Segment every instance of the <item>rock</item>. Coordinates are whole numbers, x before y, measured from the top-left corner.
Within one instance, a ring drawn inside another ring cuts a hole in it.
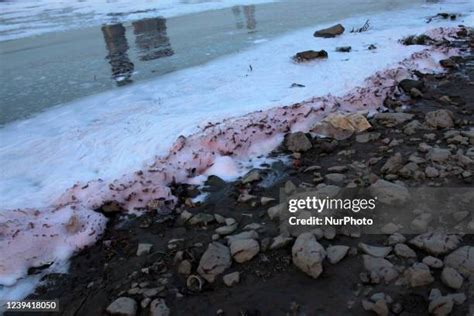
[[[454,119],[453,121],[454,116],[452,112],[447,110],[442,109],[442,110],[431,111],[431,112],[426,113],[425,118],[425,123],[427,127],[434,128],[434,129],[441,128],[450,128],[454,126]]]
[[[424,250],[433,255],[441,255],[446,254],[452,251],[457,248],[460,242],[460,238],[455,235],[450,235],[440,232],[435,232],[433,233],[427,233],[417,236],[410,241],[410,243],[420,249]]]
[[[283,248],[290,244],[293,240],[293,238],[291,237],[287,237],[280,235],[276,237],[275,237],[272,242],[270,246],[270,249],[273,250]]]
[[[445,257],[444,262],[446,266],[454,268],[466,278],[470,278],[474,277],[474,246],[463,246]]]
[[[188,275],[190,274],[192,269],[192,265],[190,261],[186,260],[184,260],[179,264],[178,269],[178,273],[184,275]]]
[[[446,161],[450,158],[451,154],[450,150],[449,149],[435,148],[431,148],[426,156],[428,160],[435,162],[441,163]]]
[[[349,246],[339,245],[335,245],[337,246],[331,246],[327,248],[327,255],[328,259],[331,264],[335,264],[341,261],[346,255],[350,248]]]
[[[420,91],[421,91],[424,89],[424,85],[423,81],[414,80],[410,79],[404,79],[399,82],[399,87],[406,93],[410,93],[410,91],[414,88]]]
[[[460,222],[467,218],[470,214],[470,212],[468,211],[457,211],[452,214],[453,218],[456,222]]]
[[[414,250],[411,249],[411,248],[404,244],[397,244],[396,246],[395,244],[394,250],[395,254],[399,256],[399,257],[408,258],[416,258],[417,256]]]
[[[428,256],[424,258],[423,258],[422,262],[428,266],[432,268],[438,269],[443,267],[444,264],[442,260],[439,259],[432,256]]]
[[[237,229],[238,225],[238,223],[234,223],[234,224],[226,226],[222,226],[215,229],[215,232],[220,235],[228,235],[232,233]]]
[[[414,116],[413,114],[401,113],[396,112],[398,113],[379,113],[375,114],[374,119],[375,121],[380,122],[386,126],[388,127],[392,127],[399,124],[403,123],[412,119]]]
[[[306,232],[299,235],[294,244],[292,248],[292,259],[294,264],[301,270],[310,276],[316,279],[322,273],[323,269],[322,263],[325,257],[326,257],[326,253],[322,245],[317,242],[315,237],[312,233]]]
[[[169,316],[170,314],[170,310],[166,304],[165,300],[160,298],[153,300],[150,304],[150,316]]]
[[[389,158],[386,162],[381,168],[382,173],[391,174],[395,173],[402,168],[402,158],[401,153],[396,153],[395,155]]]
[[[443,59],[439,61],[439,62],[442,67],[450,69],[457,68],[457,64],[450,58],[446,58],[448,59]]]
[[[153,246],[152,244],[144,243],[140,243],[138,246],[136,254],[138,256],[148,255],[150,252]]]
[[[119,297],[109,305],[106,309],[107,312],[112,315],[131,316],[132,316],[136,315],[137,309],[137,303],[134,299],[127,297]]]
[[[368,245],[364,243],[359,243],[358,247],[365,253],[374,257],[383,258],[387,256],[392,250],[392,247],[380,247]]]
[[[260,203],[264,206],[274,201],[276,200],[274,198],[266,197],[261,197]]]
[[[199,265],[197,271],[202,277],[210,283],[214,282],[217,275],[223,273],[226,269],[230,267],[232,263],[231,259],[231,255],[228,247],[217,242],[212,242],[214,243],[210,243],[207,249],[204,253],[200,260]]]
[[[431,301],[428,308],[429,313],[436,316],[442,316],[449,315],[451,312],[453,308],[453,300],[451,297],[447,296],[443,296]]]
[[[427,166],[425,169],[425,173],[428,178],[434,178],[439,177],[440,174],[437,168],[431,166]]]
[[[336,52],[342,52],[346,53],[351,51],[352,47],[351,49],[351,46],[343,46],[341,47],[336,47]]]
[[[330,174],[326,174],[325,177],[326,181],[330,183],[331,184],[343,184],[346,178],[347,177],[343,174],[339,173],[328,173]]]
[[[269,208],[267,211],[267,213],[270,219],[273,220],[279,218],[281,214],[283,214],[286,210],[287,212],[287,204],[285,203],[281,203],[277,205]]]
[[[384,279],[386,283],[388,283],[398,277],[398,273],[395,269],[392,263],[387,260],[383,258],[379,258],[373,257],[369,255],[362,255],[363,260],[364,268],[372,274],[380,278]]]
[[[381,232],[384,234],[393,234],[397,232],[400,228],[399,226],[393,223],[388,223],[381,227]]]
[[[432,215],[428,213],[423,213],[418,216],[411,222],[410,227],[415,233],[423,233],[427,231],[429,225],[432,220]]]
[[[418,120],[414,120],[405,125],[405,126],[403,130],[404,134],[408,135],[412,135],[416,133],[416,131],[423,128],[423,126]]]
[[[188,223],[191,225],[207,225],[215,220],[215,218],[213,215],[205,213],[198,213],[196,214],[188,220]]]
[[[444,284],[449,287],[455,289],[459,289],[462,287],[463,281],[463,277],[454,269],[450,267],[445,267],[442,272],[441,275],[441,279]]]
[[[314,33],[314,37],[318,37],[329,38],[335,37],[341,34],[345,31],[345,28],[340,24],[336,24],[338,25],[331,26],[331,27],[319,30]]]
[[[412,88],[409,93],[412,98],[421,98],[423,97],[423,93],[419,90],[416,88]]]
[[[324,50],[316,51],[312,50],[308,50],[308,51],[299,52],[292,58],[297,62],[305,62],[317,59],[327,59],[328,57],[328,53]]]
[[[406,237],[399,233],[395,233],[388,237],[387,244],[390,245],[394,245],[398,243],[404,243],[406,241]]]
[[[401,41],[403,45],[432,45],[435,41],[431,38],[428,36],[423,34],[418,36],[413,35],[403,38]]]
[[[334,227],[330,226],[326,227],[325,226],[323,233],[325,239],[330,240],[334,239],[336,236],[336,229]]]
[[[304,152],[312,148],[312,146],[311,142],[306,135],[302,132],[295,132],[297,133],[292,133],[286,136],[285,144],[287,149],[293,152]]]
[[[231,242],[230,246],[230,250],[231,254],[236,262],[241,263],[251,260],[260,250],[259,244],[256,240],[252,239],[239,239]]]
[[[372,44],[371,43],[368,47],[368,50],[373,50],[377,49],[376,45]]]
[[[464,304],[464,303],[467,299],[466,295],[463,293],[456,293],[454,294],[449,294],[448,296],[452,298],[455,305],[460,305]]]
[[[380,299],[382,300],[378,300],[374,303],[367,300],[363,300],[362,302],[363,308],[367,311],[372,311],[379,316],[387,316],[389,315],[389,311],[386,300]]]
[[[234,273],[230,273],[223,276],[223,281],[226,286],[231,287],[240,282],[240,273],[238,272],[232,272]]]
[[[428,299],[430,301],[437,299],[440,297],[442,297],[442,294],[440,290],[436,288],[432,288],[434,289],[431,289]]]
[[[369,191],[372,196],[377,198],[379,202],[390,205],[397,205],[402,204],[408,201],[410,197],[410,194],[407,188],[398,184],[393,183],[382,179],[379,179],[373,184],[369,187]]]
[[[376,132],[369,132],[371,133],[366,133],[360,134],[356,136],[356,141],[359,143],[366,143],[371,142],[375,140],[379,139],[381,134]]]
[[[367,120],[362,114],[358,113],[349,114],[333,113],[324,118],[322,121],[315,125],[311,131],[321,136],[333,138],[337,140],[341,140],[346,139],[350,137],[355,133],[359,133],[364,131],[371,127],[370,123]],[[324,144],[330,144],[325,142],[321,144],[322,149]]]
[[[255,169],[249,172],[243,177],[242,182],[244,184],[255,182],[261,180],[261,176],[260,171],[261,170]]]
[[[414,287],[425,286],[432,283],[434,279],[430,272],[429,267],[424,264],[420,263],[416,263],[411,267],[406,270],[405,269],[404,275],[408,282],[411,287]]]

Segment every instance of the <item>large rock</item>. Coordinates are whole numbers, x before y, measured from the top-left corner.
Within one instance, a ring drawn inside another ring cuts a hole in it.
[[[318,37],[329,38],[335,37],[341,34],[345,31],[345,28],[340,24],[336,24],[338,25],[331,26],[331,27],[319,30],[314,33],[314,37]]]
[[[424,250],[430,254],[435,256],[440,255],[446,254],[452,251],[458,247],[460,242],[460,238],[455,235],[450,235],[440,232],[436,232],[432,233],[427,233],[417,236],[410,241],[410,243],[420,249]]]
[[[397,184],[381,179],[379,179],[373,184],[369,187],[369,191],[372,196],[377,198],[379,202],[390,205],[395,205],[402,204],[408,201],[410,197],[410,194],[407,188],[401,185]]]
[[[308,232],[300,234],[294,244],[292,248],[292,255],[293,263],[301,270],[315,279],[319,277],[323,270],[322,262],[326,256],[326,253],[324,247],[316,241],[314,234]]]
[[[425,117],[425,123],[428,127],[437,129],[438,128],[449,128],[454,126],[453,113],[450,111],[442,109],[443,110],[432,111],[427,113]]]
[[[434,279],[428,266],[422,263],[415,263],[414,265],[406,270],[405,269],[404,275],[408,282],[411,287],[414,287],[425,286],[432,283]]]
[[[136,315],[137,309],[137,303],[134,299],[127,297],[119,297],[119,298],[112,302],[106,309],[107,312],[112,315],[128,316],[132,316]]]
[[[371,273],[383,279],[387,283],[393,280],[398,277],[398,273],[391,262],[383,258],[378,258],[368,255],[363,255],[363,260],[364,268]]]
[[[442,272],[441,275],[441,279],[444,284],[449,287],[455,289],[459,289],[462,287],[463,281],[463,277],[454,269],[450,267],[445,267]]]
[[[297,62],[305,62],[317,59],[324,59],[328,58],[328,53],[324,50],[317,51],[311,50],[306,51],[299,52],[292,58]]]
[[[439,316],[443,316],[448,315],[450,314],[453,308],[454,302],[453,303],[453,298],[449,296],[441,296],[432,300],[429,305],[428,310],[431,315]]]
[[[285,144],[287,149],[293,152],[304,152],[312,148],[312,146],[311,142],[303,132],[295,132],[297,133],[292,133],[287,136],[285,140]]]
[[[358,247],[365,253],[374,257],[384,258],[385,257],[392,251],[392,247],[383,247],[373,246],[363,243],[359,243]]]
[[[396,153],[396,154],[389,158],[386,162],[381,168],[381,171],[384,173],[395,173],[402,168],[402,157],[401,153]]]
[[[210,244],[205,252],[201,258],[199,264],[197,271],[200,275],[210,283],[214,282],[216,277],[230,267],[232,263],[231,259],[231,255],[228,247],[219,243],[215,242]]]
[[[252,239],[239,239],[233,240],[230,244],[230,250],[231,254],[236,262],[241,263],[251,260],[260,250],[259,244],[256,240]]]
[[[350,115],[339,113],[334,113],[329,115],[320,122],[313,127],[312,132],[322,136],[327,137],[333,138],[338,140],[342,140],[346,139],[350,137],[355,133],[359,133],[365,131],[371,127],[370,123],[367,120],[362,114],[358,113],[348,114]]]
[[[452,253],[445,257],[444,262],[446,266],[451,267],[455,269],[461,273],[465,278],[470,278],[474,277],[474,246],[464,246],[452,252]]]
[[[383,124],[388,127],[391,127],[405,122],[411,120],[414,116],[413,114],[403,113],[395,112],[397,113],[379,113],[375,114],[374,119],[374,120]]]
[[[399,82],[399,87],[406,93],[410,93],[410,92],[412,89],[416,89],[422,91],[424,87],[424,85],[423,81],[414,80],[410,79],[404,79]]]

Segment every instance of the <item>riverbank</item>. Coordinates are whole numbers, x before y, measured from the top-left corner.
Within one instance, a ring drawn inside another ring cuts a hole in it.
[[[474,76],[473,37],[459,28],[451,41],[439,40],[432,44],[437,50],[454,49],[463,57],[454,56],[441,61],[446,73],[429,74],[410,63],[396,77],[389,71],[378,73],[371,81],[383,83],[385,112],[358,119],[360,130],[346,124],[345,116],[321,122],[311,120],[313,135],[288,129],[281,146],[269,156],[276,158],[284,156],[283,162],[263,165],[236,181],[225,182],[213,175],[209,178],[204,189],[194,185],[172,184],[170,193],[177,198],[173,211],[159,203],[142,216],[124,215],[118,207],[104,206],[99,210],[110,219],[101,241],[73,257],[68,274],[47,275],[47,283],[32,298],[48,299],[59,298],[64,314],[93,315],[130,310],[144,316],[152,309],[156,315],[167,315],[168,308],[172,315],[363,315],[367,313],[413,315],[467,315],[474,312],[474,275],[473,246],[473,213],[459,208],[444,208],[443,220],[455,221],[457,232],[429,234],[441,219],[410,211],[410,227],[397,226],[395,216],[385,233],[365,234],[357,228],[352,231],[325,227],[308,230],[286,226],[286,206],[281,204],[282,192],[290,196],[303,187],[314,191],[348,187],[364,188],[379,195],[402,199],[418,187],[446,188],[472,188],[474,108]],[[381,91],[360,90],[363,101]],[[195,203],[192,199],[203,193],[208,194],[202,203]],[[432,68],[431,60],[422,57],[416,61]],[[473,202],[471,190],[465,201],[468,206]],[[286,109],[290,113],[303,105],[298,104]],[[112,304],[118,297],[126,297],[121,304]],[[316,137],[324,133],[326,138]]]

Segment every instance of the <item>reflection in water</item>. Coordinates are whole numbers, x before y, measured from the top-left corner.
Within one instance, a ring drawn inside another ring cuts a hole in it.
[[[165,57],[171,56],[175,53],[171,47],[169,38],[167,35],[166,19],[162,18],[151,18],[138,21],[132,23],[136,37],[135,42],[140,52],[140,60],[147,61]]]
[[[249,31],[250,32],[254,32],[256,28],[257,22],[255,16],[255,5],[248,5],[244,6],[236,6],[232,7],[232,11],[234,16],[236,20],[236,28],[241,30],[244,26],[242,14],[242,10],[243,10],[243,14],[245,18],[245,23],[246,27]]]
[[[117,85],[123,85],[132,82],[131,78],[134,68],[134,64],[130,60],[128,56],[127,51],[129,48],[125,34],[126,30],[122,24],[116,24],[112,25],[103,25],[102,30],[108,53],[106,57],[108,59],[112,69],[112,78],[117,81]]]

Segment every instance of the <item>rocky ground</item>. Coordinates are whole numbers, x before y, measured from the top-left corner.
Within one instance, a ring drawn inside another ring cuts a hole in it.
[[[365,132],[342,139],[320,138],[301,133],[289,134],[274,156],[288,155],[289,162],[263,165],[238,181],[227,183],[216,177],[209,178],[206,189],[209,195],[202,204],[194,204],[191,199],[199,193],[194,186],[177,185],[173,191],[181,199],[178,207],[169,215],[150,212],[140,217],[124,216],[110,205],[101,209],[111,219],[102,241],[76,255],[72,260],[69,274],[47,276],[48,285],[40,288],[31,298],[46,299],[59,298],[62,315],[77,315],[283,315],[474,315],[474,212],[447,208],[444,216],[461,225],[463,233],[431,232],[432,216],[416,212],[410,225],[419,234],[401,234],[396,224],[384,226],[386,234],[366,234],[356,229],[350,232],[331,228],[303,230],[289,228],[285,223],[285,204],[280,204],[280,189],[290,196],[299,188],[318,190],[337,187],[364,187],[395,198],[416,187],[473,188],[474,130],[474,67],[473,38],[455,44],[463,47],[468,56],[442,61],[447,73],[436,75],[417,73],[417,79],[400,82],[400,93],[385,100],[388,111],[367,119],[371,127]],[[467,203],[472,206],[474,196],[465,195]]]

